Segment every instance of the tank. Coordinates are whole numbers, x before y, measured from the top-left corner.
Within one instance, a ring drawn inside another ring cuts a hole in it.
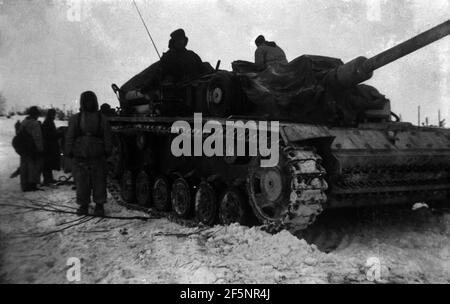
[[[251,63],[240,61],[233,62],[233,71],[224,71],[205,63],[205,73],[197,78],[178,83],[157,83],[153,80],[160,70],[158,61],[120,87],[112,86],[120,102],[120,112],[109,118],[114,134],[113,155],[109,161],[112,178],[109,184],[117,184],[122,202],[173,214],[180,219],[192,218],[207,225],[237,222],[244,224],[258,222],[273,230],[286,229],[293,231],[305,229],[326,209],[391,204],[412,204],[416,202],[450,202],[450,129],[416,126],[399,120],[390,108],[390,101],[376,89],[361,83],[371,78],[375,70],[448,35],[450,31],[450,20],[371,58],[359,57],[345,64],[339,59],[320,56],[303,55],[287,65],[270,67],[264,71],[256,71]],[[260,152],[250,153],[254,137],[267,131],[276,126],[278,132],[267,133],[271,142],[279,147],[277,162],[266,166],[267,157]],[[201,128],[211,124],[224,133],[230,123],[237,127],[226,135],[232,137],[231,142],[224,139],[211,146],[219,152],[210,157],[195,151],[194,145],[207,141],[212,131]],[[173,127],[181,121],[187,134],[191,134],[191,155],[175,156],[171,148],[180,130]],[[238,135],[244,139],[244,154],[238,154]],[[220,153],[220,146],[227,151]]]

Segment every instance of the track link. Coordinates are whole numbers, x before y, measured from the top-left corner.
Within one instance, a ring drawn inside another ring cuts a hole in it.
[[[273,220],[267,219],[257,215],[264,224],[264,229],[269,232],[274,233],[284,229],[288,230],[293,233],[305,229],[313,223],[317,217],[323,210],[323,206],[326,202],[327,198],[326,192],[328,185],[325,179],[326,172],[321,163],[322,159],[313,149],[293,146],[289,146],[282,149],[286,160],[286,164],[280,164],[287,166],[290,176],[290,191],[289,202],[283,213],[277,219]],[[256,204],[251,199],[250,204]]]
[[[297,148],[289,147],[286,151],[292,179],[291,186],[291,191],[290,204],[288,210],[286,223],[289,229],[303,230],[313,223],[318,215],[323,211],[323,206],[326,202],[327,198],[325,191],[329,188],[325,178],[326,172],[321,163],[322,159],[316,152]]]

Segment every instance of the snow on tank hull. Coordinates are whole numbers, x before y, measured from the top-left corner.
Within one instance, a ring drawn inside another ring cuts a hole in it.
[[[415,127],[408,123],[378,123],[376,124],[363,124],[356,128],[329,128],[322,126],[300,125],[293,124],[283,128],[287,140],[294,142],[315,139],[322,143],[317,146],[324,160],[330,186],[326,208],[401,203],[447,201],[450,193],[450,129],[423,127]]]
[[[122,185],[122,199],[129,203],[142,205],[162,211],[172,211],[180,218],[194,218],[206,224],[239,222],[246,225],[256,220],[274,230],[285,228],[292,230],[302,230],[309,226],[324,209],[389,204],[413,204],[417,202],[447,202],[450,191],[450,129],[415,127],[408,123],[390,123],[360,124],[358,128],[328,127],[320,125],[280,122],[280,161],[274,168],[261,168],[259,157],[173,157],[170,146],[175,135],[170,132],[173,121],[184,119],[193,125],[192,117],[111,117],[111,122],[115,137],[115,156],[111,162]],[[215,118],[224,126],[225,119]]]

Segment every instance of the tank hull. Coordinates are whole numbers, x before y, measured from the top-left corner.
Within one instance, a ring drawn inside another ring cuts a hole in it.
[[[324,168],[314,172],[292,178],[291,173],[295,170],[287,165],[292,163],[288,156],[276,168],[280,173],[280,196],[274,202],[273,206],[283,206],[271,213],[286,214],[284,218],[276,221],[259,209],[258,195],[267,195],[270,202],[270,195],[263,190],[255,196],[255,177],[255,172],[260,172],[262,181],[265,174],[259,166],[258,157],[244,157],[228,158],[224,157],[188,156],[175,157],[171,150],[171,144],[175,134],[171,133],[172,124],[176,121],[183,120],[194,126],[193,117],[111,117],[110,120],[114,133],[126,147],[121,153],[123,170],[129,170],[135,175],[144,170],[155,176],[164,175],[173,181],[181,176],[191,183],[193,201],[199,184],[204,180],[216,185],[218,199],[216,209],[220,210],[220,198],[227,189],[238,188],[243,197],[247,219],[255,218],[264,224],[283,226],[287,217],[291,220],[297,216],[291,214],[293,203],[300,194],[310,192],[306,204],[302,201],[301,206],[306,205],[314,215],[298,224],[297,230],[306,228],[320,213],[323,209],[391,204],[413,204],[417,202],[448,202],[450,190],[450,129],[416,127],[406,123],[392,123],[362,124],[355,128],[329,127],[318,125],[280,122],[280,143],[283,149],[295,147],[298,158],[316,158],[316,168]],[[293,184],[303,184],[304,179],[312,183],[301,191],[291,188]],[[247,123],[247,119],[215,118],[224,127],[227,121],[239,120]],[[196,214],[193,206],[190,216]],[[317,183],[318,177],[320,186],[310,186]],[[306,178],[307,174],[317,179]],[[204,118],[203,123],[208,120],[213,118]],[[317,156],[308,156],[310,152]]]

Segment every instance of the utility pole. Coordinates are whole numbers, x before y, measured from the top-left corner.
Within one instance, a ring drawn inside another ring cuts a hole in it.
[[[420,126],[420,120],[421,122],[420,114],[420,109],[421,111],[420,106],[419,104],[418,109],[418,124],[416,125]]]

